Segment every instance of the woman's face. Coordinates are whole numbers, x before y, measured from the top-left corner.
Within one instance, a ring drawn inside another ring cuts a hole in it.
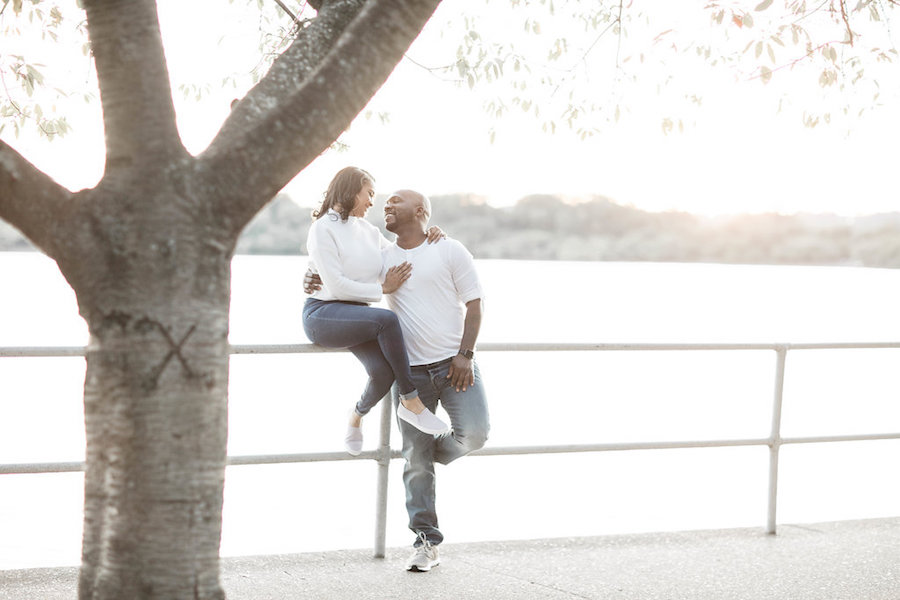
[[[350,216],[359,217],[361,218],[365,216],[368,210],[372,205],[372,199],[374,198],[375,192],[372,182],[364,180],[362,188],[356,197],[354,207],[350,212]]]

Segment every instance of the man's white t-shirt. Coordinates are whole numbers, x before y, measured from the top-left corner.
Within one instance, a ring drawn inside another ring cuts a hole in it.
[[[408,261],[412,266],[411,276],[398,290],[386,296],[388,307],[395,312],[400,322],[411,365],[431,364],[455,356],[459,351],[464,325],[465,303],[484,297],[474,264],[474,258],[460,242],[448,238],[432,244],[424,242],[415,248],[407,250],[393,244],[384,249],[382,279],[389,268]]]

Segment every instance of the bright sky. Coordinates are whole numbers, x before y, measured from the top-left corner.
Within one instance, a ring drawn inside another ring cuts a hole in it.
[[[526,194],[543,193],[585,198],[601,194],[617,202],[649,210],[675,209],[710,214],[745,212],[834,212],[847,215],[900,210],[900,190],[892,179],[897,157],[886,145],[900,130],[900,108],[896,105],[877,109],[869,118],[854,122],[849,134],[843,126],[804,128],[796,114],[774,116],[774,103],[759,82],[739,85],[717,78],[694,62],[690,73],[705,101],[695,124],[684,131],[662,135],[659,116],[666,100],[655,93],[656,77],[647,77],[627,103],[629,111],[617,125],[584,142],[562,128],[553,136],[541,132],[541,121],[518,113],[494,123],[482,108],[485,96],[443,81],[411,60],[404,60],[370,105],[371,110],[390,112],[389,124],[360,117],[342,139],[350,148],[345,151],[329,150],[284,190],[302,205],[316,205],[333,173],[350,163],[373,172],[380,192],[408,186],[432,195],[457,192],[481,194],[493,205],[509,205]],[[234,71],[247,72],[255,65],[256,23],[241,1],[223,8],[223,2],[160,0],[160,14],[173,81],[209,84],[209,93],[199,102],[176,97],[180,131],[189,151],[201,152],[228,114],[230,100],[245,93],[250,80],[222,90],[221,79]],[[99,101],[66,108],[75,131],[52,144],[27,135],[15,140],[6,131],[3,138],[72,190],[95,185],[102,174],[103,148]],[[510,34],[508,1],[445,0],[407,55],[418,63],[436,67],[453,61],[460,36],[445,25],[463,10],[484,14],[481,35],[501,39]],[[68,74],[76,84],[91,77],[88,61],[70,48],[65,51]],[[609,62],[610,47],[595,47],[592,60]],[[601,94],[613,86],[596,74],[592,80]],[[705,15],[696,23],[679,27],[704,27],[707,23]],[[571,34],[572,43],[586,37],[576,29]],[[488,140],[491,126],[498,132],[493,144]]]

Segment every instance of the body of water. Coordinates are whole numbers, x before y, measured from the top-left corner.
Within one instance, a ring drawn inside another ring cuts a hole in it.
[[[481,342],[821,342],[900,341],[900,271],[856,268],[514,261],[478,261],[487,299]],[[438,508],[447,542],[570,536],[717,527],[764,527],[769,453],[765,447],[732,448],[468,458],[438,469]],[[695,352],[479,353],[492,411],[491,446],[768,437],[770,427],[775,358],[772,351]],[[241,555],[370,547],[373,542],[376,468],[370,460],[335,463],[231,467],[227,474],[222,554]],[[363,387],[364,373],[350,354],[234,356],[231,364],[229,453],[235,455],[341,450],[345,415]],[[782,436],[900,432],[900,351],[892,350],[790,351],[787,361]],[[781,452],[778,519],[781,524],[898,515],[900,484],[892,474],[900,454],[900,441],[785,446]],[[81,400],[85,361],[79,358],[0,358],[0,463],[82,460],[84,441]],[[77,564],[80,556],[82,474],[0,475],[0,569]],[[0,253],[0,345],[85,345],[88,336],[73,295],[52,261],[34,253]],[[299,319],[306,257],[240,256],[234,259],[231,335],[233,344],[306,342]],[[387,545],[409,544],[399,460],[391,464]],[[377,416],[364,422],[367,449],[376,445]]]

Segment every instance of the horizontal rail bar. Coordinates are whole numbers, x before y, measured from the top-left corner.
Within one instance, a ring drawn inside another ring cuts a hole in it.
[[[552,352],[557,351],[732,351],[781,350],[899,349],[900,342],[862,342],[766,343],[516,343],[495,342],[478,344],[478,351]],[[334,352],[346,352],[346,349],[327,348],[309,343],[290,344],[240,344],[230,346],[230,354],[238,355],[251,354],[292,354]],[[82,346],[18,346],[16,347],[0,347],[0,357],[76,357],[85,355],[86,348]]]
[[[486,342],[478,344],[478,351],[550,352],[557,351],[698,351],[791,350],[864,349],[900,349],[900,342],[845,342],[789,343],[770,342],[762,343],[620,343],[616,342],[602,343],[546,343]],[[231,354],[254,354],[305,353],[346,351],[342,349],[323,348],[314,344],[277,344],[273,345],[231,345]]]
[[[47,346],[43,347],[37,346],[26,346],[24,347],[0,347],[0,357],[84,357],[86,349],[84,346]]]
[[[234,466],[297,463],[334,461],[376,460],[381,457],[376,449],[371,451],[364,451],[355,456],[349,454],[345,451],[339,452],[306,453],[284,454],[252,455],[232,456],[227,458],[227,466]],[[390,458],[400,458],[400,453],[397,449]]]
[[[633,450],[651,450],[743,446],[766,445],[770,443],[768,438],[728,440],[650,442],[594,443],[579,444],[488,447],[472,452],[468,456],[488,456],[534,454],[573,453],[592,452],[609,452]]]
[[[85,463],[82,461],[78,462],[59,462],[37,463],[0,464],[0,475],[13,474],[32,474],[53,473],[80,472],[85,470]]]
[[[283,354],[306,353],[335,352],[345,352],[349,350],[342,348],[328,348],[310,343],[299,343],[295,344],[280,344],[258,345],[232,345],[230,348],[230,353],[235,355],[240,354]]]
[[[682,350],[776,350],[787,345],[774,343],[721,343],[717,344],[703,343],[692,344],[682,343],[518,343],[495,342],[493,343],[478,343],[478,351],[550,352],[561,351],[651,351]],[[289,353],[307,353],[344,351],[344,349],[323,348],[314,344],[284,344],[280,345],[232,345],[231,354],[266,354]]]
[[[785,348],[791,350],[824,350],[855,349],[896,349],[900,348],[900,342],[834,342],[830,343],[794,343],[785,345]]]
[[[824,443],[840,442],[859,441],[871,441],[900,439],[900,433],[884,433],[880,434],[835,435],[827,436],[811,436],[805,437],[783,438],[780,441],[782,445],[787,444],[801,444]]]
[[[519,342],[487,342],[478,344],[478,351],[530,351],[541,352],[564,351],[728,351],[755,350],[780,350],[877,349],[900,349],[900,342],[831,342],[797,343],[766,342],[756,343],[650,343],[646,342],[634,343],[609,342],[605,343],[547,343]],[[231,345],[231,354],[340,352],[346,350],[327,348],[307,343],[295,344],[253,345]]]
[[[511,456],[516,455],[627,451],[632,450],[655,450],[755,446],[768,446],[772,442],[767,437],[729,440],[669,441],[550,445],[487,447],[473,452],[468,456]],[[345,452],[332,452],[230,456],[227,460],[227,466],[303,463],[336,461],[375,460],[380,458],[378,450],[364,451],[357,456],[352,456]],[[0,464],[0,474],[29,474],[75,472],[84,471],[84,462],[52,462],[46,463]],[[780,440],[781,444],[808,444],[861,441],[900,440],[900,433],[819,436],[784,438]],[[391,450],[390,459],[402,459],[400,450]]]

